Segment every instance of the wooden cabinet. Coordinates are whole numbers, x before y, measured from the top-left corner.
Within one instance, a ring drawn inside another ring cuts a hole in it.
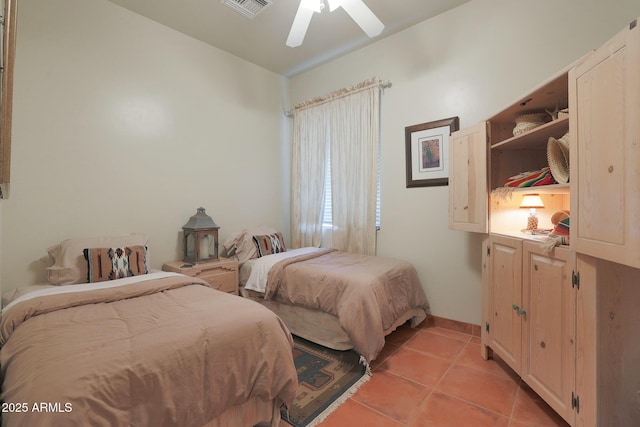
[[[164,271],[174,272],[184,274],[193,277],[197,277],[202,279],[209,283],[211,287],[217,290],[238,295],[238,261],[225,258],[219,258],[219,260],[193,264],[186,264],[182,261],[166,263],[162,266]]]
[[[550,136],[559,139],[569,131],[569,117],[562,117],[520,134],[514,135],[515,120],[524,115],[567,108],[569,103],[568,86],[568,68],[519,99],[504,110],[475,126],[452,133],[450,140],[449,225],[450,229],[473,232],[492,233],[522,237],[522,229],[526,227],[528,212],[518,208],[525,193],[540,193],[546,208],[539,211],[540,228],[551,228],[550,217],[556,210],[570,210],[570,184],[558,184],[541,187],[515,188],[505,188],[504,184],[510,178],[523,172],[536,171],[548,166],[547,147]]]
[[[572,111],[571,127],[577,129],[571,143],[571,168],[572,196],[571,240],[578,252],[640,269],[640,49],[640,31],[635,22],[619,33],[606,44],[589,55],[570,72],[571,107]]]
[[[489,258],[489,313],[487,317],[489,319],[488,330],[488,345],[508,364],[517,372],[520,370],[522,345],[521,309],[522,297],[522,240],[494,235],[490,237]]]
[[[593,257],[577,254],[577,269],[580,273],[580,288],[577,301],[577,325],[576,388],[580,406],[577,416],[576,425],[581,427],[604,426],[640,426],[640,340],[638,329],[640,322],[640,269],[630,267]]]
[[[634,21],[609,41],[478,126],[454,133],[451,139],[449,224],[452,229],[488,233],[483,256],[482,337],[482,356],[487,359],[494,352],[508,363],[534,391],[573,426],[640,426],[640,336],[636,330],[640,320],[640,129],[640,29]],[[546,150],[549,137],[561,138],[568,131],[570,135],[570,183],[514,189],[502,187],[508,178],[522,172],[548,167]],[[551,228],[550,217],[557,210],[570,210],[570,245],[557,247],[545,255],[536,236],[523,234],[527,213],[518,207],[524,193],[539,193],[546,207],[538,213],[541,228]],[[520,114],[561,109],[568,106],[569,117],[557,119],[514,136],[514,121]],[[482,215],[473,209],[482,205],[483,195],[488,199],[486,228],[482,226]],[[484,136],[487,150],[485,159],[477,146]],[[485,182],[489,191],[481,192]]]
[[[488,229],[487,216],[487,129],[484,122],[473,127],[452,133],[450,140],[450,167],[449,190],[449,228],[462,231],[486,233]]]
[[[573,424],[576,416],[574,400],[576,395],[576,347],[576,289],[572,281],[575,265],[575,253],[567,247],[557,247],[549,254],[545,254],[540,243],[505,236],[491,235],[487,249],[488,285],[487,323],[482,333],[486,354],[494,353],[507,363],[518,375],[569,423]]]
[[[573,276],[575,269],[575,252],[564,246],[557,247],[549,254],[544,254],[539,243],[525,241],[523,245],[523,282],[522,307],[526,312],[522,317],[523,352],[521,374],[525,382],[568,422],[573,423],[576,415],[573,399],[577,395],[575,383],[576,362],[576,288],[573,282]]]

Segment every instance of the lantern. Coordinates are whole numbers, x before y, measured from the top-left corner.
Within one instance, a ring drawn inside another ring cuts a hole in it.
[[[197,209],[197,213],[189,219],[189,220],[182,228],[184,232],[183,241],[184,262],[194,263],[218,260],[218,231],[220,227],[214,222],[212,218],[205,213],[205,209],[201,207]],[[213,244],[213,253],[210,251]]]

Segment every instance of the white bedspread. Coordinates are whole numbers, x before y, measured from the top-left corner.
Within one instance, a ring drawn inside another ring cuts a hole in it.
[[[288,250],[285,252],[263,256],[264,257],[257,258],[253,264],[250,275],[244,287],[247,289],[263,293],[265,292],[268,275],[273,265],[282,260],[296,256],[316,252],[321,250],[320,248],[310,247]]]

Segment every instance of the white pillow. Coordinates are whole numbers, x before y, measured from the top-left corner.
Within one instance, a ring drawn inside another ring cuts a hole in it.
[[[253,235],[259,235],[272,234],[278,232],[275,228],[263,225],[252,229],[245,229],[240,232],[233,233],[231,237],[224,242],[223,246],[229,256],[235,255],[240,265],[251,259],[258,258],[259,254],[258,249],[253,239]]]
[[[55,285],[62,285],[83,283],[87,283],[88,268],[87,263],[84,257],[83,250],[87,248],[120,247],[141,245],[139,246],[148,246],[148,239],[146,235],[133,233],[129,235],[86,238],[67,239],[57,245],[48,248],[49,255],[54,261],[53,265],[47,268],[49,282]],[[147,248],[147,265],[149,265],[149,252]]]

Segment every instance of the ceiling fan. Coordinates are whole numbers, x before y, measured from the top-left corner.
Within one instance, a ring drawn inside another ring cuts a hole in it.
[[[374,37],[380,34],[384,28],[384,25],[368,7],[364,3],[362,0],[328,0],[330,13],[341,6],[369,37]],[[314,13],[321,13],[325,6],[323,0],[301,0],[285,45],[291,47],[296,47],[301,45],[304,39],[312,17]]]

